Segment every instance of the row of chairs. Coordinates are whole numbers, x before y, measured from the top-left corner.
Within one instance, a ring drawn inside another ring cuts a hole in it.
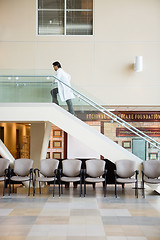
[[[67,159],[62,161],[62,169],[59,169],[59,160],[53,159],[45,159],[41,160],[40,165],[40,169],[37,168],[33,170],[33,160],[29,159],[16,159],[14,163],[14,167],[13,169],[9,167],[9,160],[0,157],[0,181],[4,181],[3,195],[5,195],[5,187],[8,179],[9,185],[9,195],[11,192],[11,183],[14,187],[14,182],[29,182],[28,195],[30,195],[30,190],[31,182],[33,182],[33,195],[35,195],[35,190],[36,182],[40,183],[39,184],[39,192],[41,193],[41,182],[53,183],[53,197],[55,190],[55,184],[58,183],[59,189],[59,197],[63,192],[63,184],[71,182],[80,183],[80,197],[82,194],[82,183],[84,186],[84,197],[86,194],[86,183],[98,183],[102,182],[104,191],[104,198],[106,195],[107,179],[107,175],[106,162],[102,160],[96,159],[87,160],[85,163],[87,168],[83,169],[81,168],[82,164],[81,160],[73,159]],[[115,195],[117,198],[117,184],[135,183],[135,194],[138,199],[138,176],[139,172],[136,168],[135,162],[130,160],[119,160],[114,164],[116,165],[115,176]],[[160,184],[160,161],[154,160],[150,160],[143,162],[142,181],[142,194],[145,198],[144,183],[156,184]]]

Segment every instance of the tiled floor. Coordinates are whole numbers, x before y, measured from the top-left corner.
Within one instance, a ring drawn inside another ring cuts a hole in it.
[[[17,194],[12,194],[9,196],[2,197],[2,189],[0,189],[0,240],[25,240],[43,240],[53,239],[58,240],[160,240],[160,195],[153,192],[148,188],[146,190],[146,197],[144,200],[141,196],[141,192],[139,189],[139,199],[136,199],[134,195],[134,190],[127,186],[125,187],[125,191],[122,193],[120,186],[118,190],[119,195],[117,199],[114,196],[114,186],[110,185],[108,188],[107,196],[105,199],[100,185],[94,190],[91,186],[87,186],[87,196],[85,197],[79,198],[79,188],[75,189],[64,189],[64,193],[62,197],[58,198],[58,189],[56,189],[56,194],[54,199],[51,193],[47,195],[42,194],[41,196],[37,193],[35,197]]]

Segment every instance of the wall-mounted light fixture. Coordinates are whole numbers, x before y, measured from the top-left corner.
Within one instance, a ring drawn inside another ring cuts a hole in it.
[[[134,71],[139,72],[143,71],[143,56],[136,56],[134,64]]]

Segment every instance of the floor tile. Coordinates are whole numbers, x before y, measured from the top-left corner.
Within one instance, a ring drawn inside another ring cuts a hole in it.
[[[36,194],[35,197],[17,194],[11,194],[11,196],[0,197],[0,239],[7,240],[59,240],[160,240],[160,195],[154,194],[152,190],[147,189],[146,193],[146,197],[144,200],[140,194],[138,199],[135,198],[133,189],[125,187],[125,194],[119,189],[117,200],[114,195],[114,186],[108,186],[107,198],[104,198],[102,188],[97,185],[95,191],[91,186],[87,186],[87,193],[86,197],[79,197],[79,191],[72,188],[68,189],[64,189],[64,194],[60,198],[57,194],[59,189],[56,189],[56,196],[53,198],[51,193],[42,195]]]

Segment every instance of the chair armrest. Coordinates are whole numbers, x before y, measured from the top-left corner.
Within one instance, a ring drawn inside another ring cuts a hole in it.
[[[7,169],[9,168],[5,169],[4,174],[5,172],[5,176],[9,175],[9,169]]]
[[[114,170],[114,174],[116,178],[118,175],[117,174],[117,170]]]
[[[118,177],[117,170],[114,170],[115,182],[116,184],[116,180]]]
[[[136,170],[135,172],[136,176],[136,180],[138,178],[139,170]]]
[[[56,175],[59,171],[59,169],[55,169],[54,172]]]
[[[9,168],[8,171],[10,178],[14,173],[14,172],[12,168]]]
[[[143,170],[141,171],[142,175],[142,181],[144,181],[144,171]]]
[[[55,177],[57,177],[58,179],[59,175],[59,169],[55,169],[54,171]]]
[[[108,170],[106,169],[104,170],[104,174],[105,180],[107,178],[107,174]]]
[[[35,174],[38,170],[38,172],[41,171],[37,168],[35,168],[34,171]]]
[[[59,175],[61,179],[62,176],[62,169],[59,169]]]
[[[83,176],[85,182],[86,174],[86,169],[83,169]]]
[[[33,168],[31,168],[29,172],[30,178],[32,181],[33,179]]]
[[[37,168],[35,168],[34,170],[35,180],[36,178],[37,172],[39,177],[39,174],[40,170]]]
[[[82,179],[83,175],[83,169],[81,169],[80,172],[80,179]]]

